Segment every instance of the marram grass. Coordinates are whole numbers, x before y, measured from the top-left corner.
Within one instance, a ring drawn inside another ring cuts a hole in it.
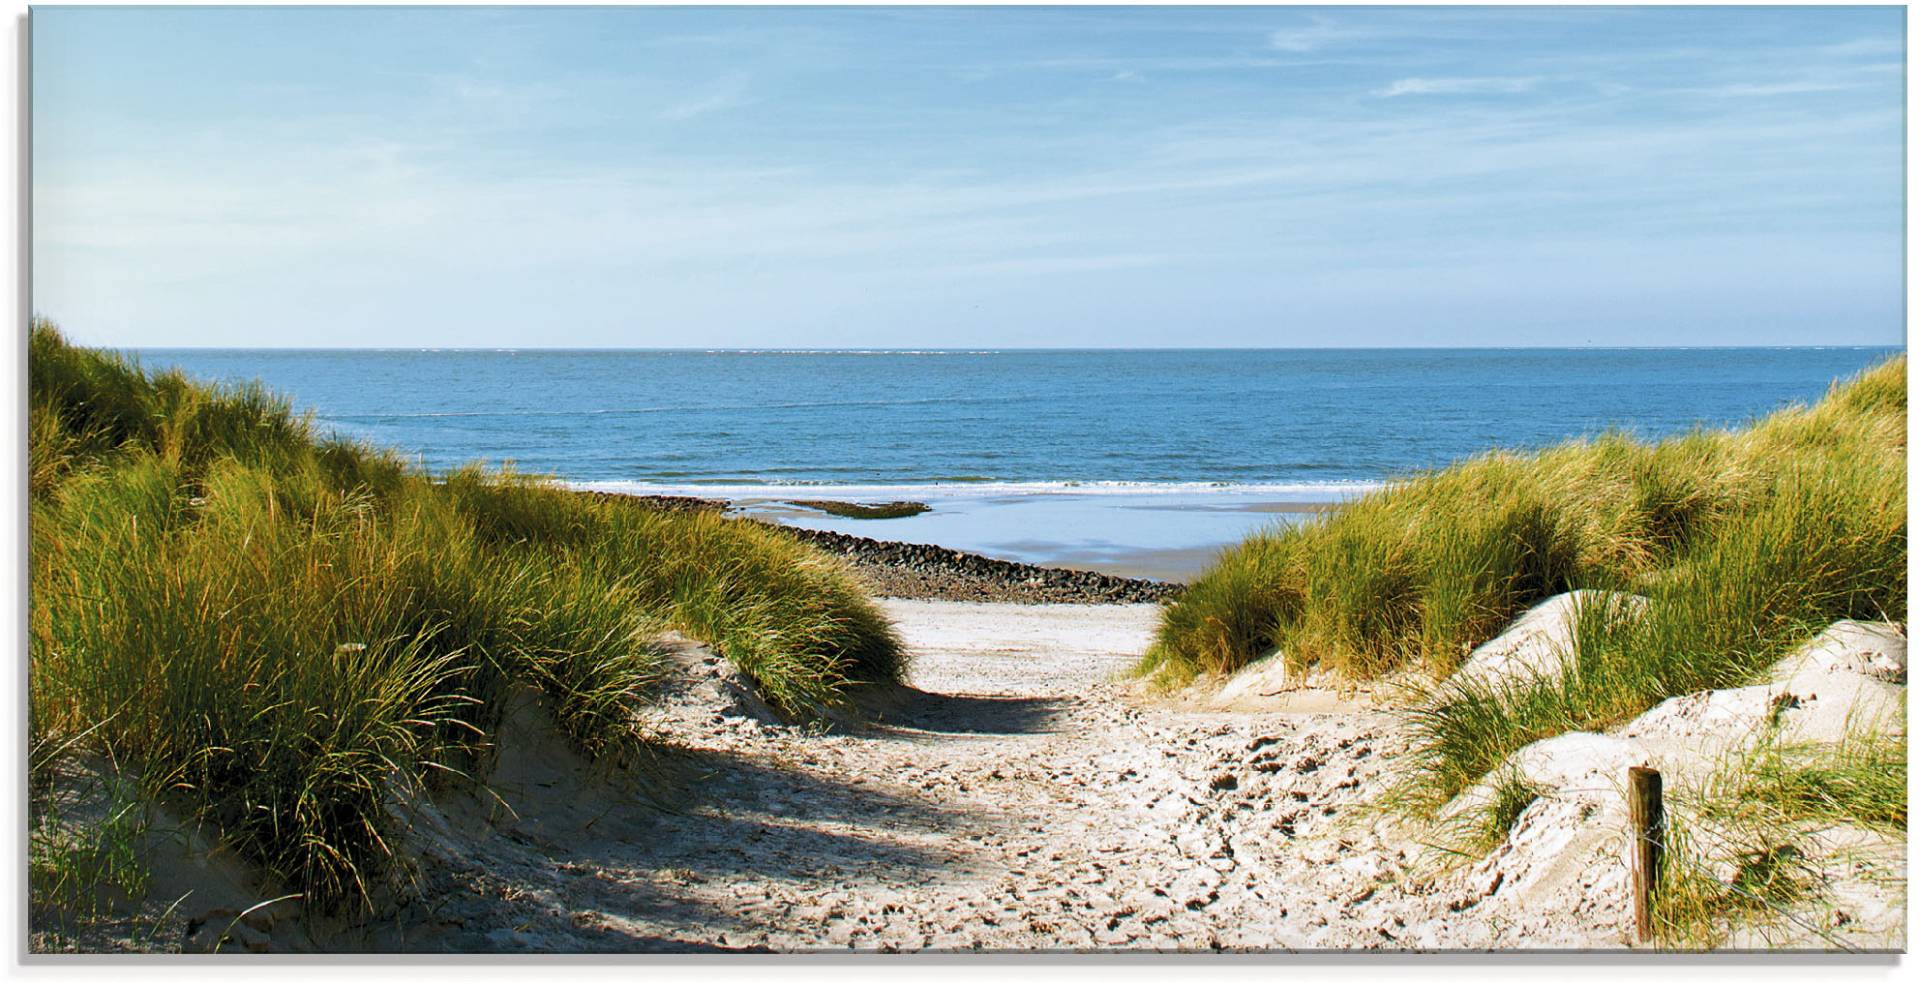
[[[1624,591],[1649,598],[1643,616],[1623,616],[1614,605],[1590,604],[1575,624],[1578,669],[1561,678],[1512,692],[1495,692],[1458,681],[1437,681],[1433,700],[1411,714],[1418,739],[1411,802],[1439,803],[1490,772],[1513,751],[1539,738],[1621,722],[1674,694],[1747,682],[1789,649],[1838,618],[1905,620],[1906,614],[1905,357],[1899,356],[1839,384],[1816,406],[1787,408],[1738,431],[1698,431],[1651,444],[1615,433],[1530,454],[1498,452],[1403,481],[1308,522],[1258,534],[1229,551],[1164,611],[1155,642],[1136,670],[1168,685],[1230,671],[1276,650],[1295,670],[1324,669],[1352,679],[1410,670],[1441,680],[1525,608],[1557,593],[1582,588]]]
[[[531,686],[545,695],[561,727],[586,754],[624,765],[648,756],[643,714],[663,666],[651,639],[668,626],[708,641],[758,683],[772,705],[798,719],[843,706],[859,687],[898,680],[904,668],[894,630],[836,561],[773,531],[704,514],[665,513],[567,492],[542,481],[470,467],[435,481],[384,452],[316,435],[283,401],[256,387],[202,386],[174,373],[149,374],[117,355],[69,346],[49,324],[35,323],[30,336],[30,727],[33,746],[106,756],[139,782],[143,793],[213,821],[229,841],[317,903],[366,902],[392,871],[389,806],[398,792],[434,773],[474,768],[510,689]]]
[[[1905,840],[1907,812],[1905,736],[1866,729],[1851,732],[1834,744],[1785,744],[1772,732],[1756,747],[1726,761],[1697,787],[1675,789],[1669,815],[1668,844],[1653,909],[1657,941],[1671,948],[1707,949],[1726,943],[1733,928],[1747,928],[1764,941],[1777,936],[1798,937],[1797,943],[1842,944],[1827,928],[1833,925],[1828,877],[1836,868],[1850,867],[1873,876],[1902,876],[1904,871],[1878,869],[1873,849],[1831,848],[1833,829],[1850,828],[1878,833],[1890,847]]]

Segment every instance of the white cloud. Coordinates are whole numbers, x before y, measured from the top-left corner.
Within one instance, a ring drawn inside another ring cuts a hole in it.
[[[461,74],[440,74],[427,77],[426,101],[439,125],[467,132],[510,130],[531,119],[549,117],[564,98],[564,90],[550,84],[520,80],[506,81]]]
[[[1362,39],[1371,36],[1370,32],[1350,27],[1343,27],[1325,18],[1315,18],[1310,26],[1273,31],[1269,37],[1269,44],[1273,49],[1293,53],[1307,53],[1338,42]]]
[[[1823,45],[1814,50],[1829,56],[1846,57],[1881,55],[1905,55],[1905,44],[1903,39],[1898,37],[1864,37],[1845,42]]]
[[[1834,82],[1797,81],[1791,82],[1764,84],[1731,84],[1701,91],[1704,95],[1727,97],[1760,97],[1840,91],[1864,87],[1859,84]]]
[[[747,81],[743,76],[724,80],[704,94],[671,105],[659,113],[660,118],[670,120],[685,120],[750,104],[753,100],[746,96]]]
[[[1407,78],[1396,81],[1378,92],[1381,97],[1389,98],[1407,95],[1459,95],[1516,93],[1528,91],[1540,80],[1537,76],[1522,77],[1495,77]]]
[[[579,131],[650,119],[694,120],[756,101],[779,105],[779,71],[757,65],[751,77],[722,63],[701,77],[596,79],[620,100],[574,98],[592,87],[572,78],[539,84],[452,74],[432,79],[420,106],[379,117],[292,113],[271,128],[224,122],[222,141],[169,130],[117,153],[35,167],[35,301],[77,327],[179,343],[268,323],[299,337],[332,337],[333,324],[413,324],[425,310],[449,333],[482,322],[513,338],[511,321],[563,289],[584,319],[653,323],[790,325],[854,310],[927,308],[918,278],[940,277],[977,296],[1059,280],[1206,289],[1238,269],[1288,269],[1311,279],[1365,264],[1385,276],[1474,261],[1492,268],[1561,240],[1660,272],[1637,255],[1647,242],[1707,255],[1704,235],[1773,234],[1807,252],[1880,262],[1897,243],[1900,106],[1886,98],[1871,113],[1814,100],[1727,99],[1705,117],[1625,113],[1590,96],[1627,90],[1607,76],[1630,78],[1639,104],[1724,86],[1730,95],[1764,96],[1819,82],[1856,82],[1881,64],[1810,72],[1803,49],[1718,59],[1673,49],[1571,67],[1563,53],[1452,64],[1424,56],[1378,70],[1341,51],[1322,59],[1278,54],[1385,34],[1322,21],[1274,36],[1273,51],[1048,61],[1084,81],[1187,83],[1176,71],[1337,60],[1323,88],[1254,112],[1192,100],[1170,119],[1059,126],[1006,168],[996,146],[923,154],[929,134],[1027,135],[1056,109],[971,102],[917,129],[900,160],[848,157],[815,135],[777,126],[739,157],[654,124],[631,155],[542,156],[514,138],[513,125]],[[860,134],[887,118],[879,104],[833,117]],[[1482,101],[1444,97],[1534,89],[1567,98]],[[1355,95],[1442,97],[1354,112]],[[1773,268],[1785,262],[1749,244]]]

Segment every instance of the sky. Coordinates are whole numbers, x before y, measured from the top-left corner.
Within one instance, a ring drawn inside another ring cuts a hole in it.
[[[1830,344],[1904,344],[1904,12],[1900,7],[1638,8],[176,8],[38,7],[32,11],[32,305],[80,342],[118,346],[471,347],[1185,347]]]

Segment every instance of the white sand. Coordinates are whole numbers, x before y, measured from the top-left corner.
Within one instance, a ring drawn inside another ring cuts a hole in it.
[[[572,792],[511,801],[523,817],[509,836],[447,842],[428,866],[430,895],[454,897],[428,922],[369,940],[378,947],[618,951],[677,946],[959,950],[1421,947],[1478,946],[1489,940],[1459,889],[1437,892],[1408,880],[1423,853],[1403,832],[1359,807],[1385,784],[1404,746],[1380,711],[1197,711],[1192,704],[1144,699],[1115,676],[1145,649],[1156,617],[1153,607],[1026,606],[924,601],[887,601],[914,656],[914,694],[873,730],[823,735],[763,724],[734,709],[723,678],[691,686],[668,710],[706,769],[684,816],[615,808],[588,831],[569,833],[562,818],[582,812]],[[1616,945],[1625,939],[1617,917],[1557,943]]]

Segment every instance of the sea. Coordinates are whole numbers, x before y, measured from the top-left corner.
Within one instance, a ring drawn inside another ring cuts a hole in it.
[[[433,471],[482,460],[597,490],[725,497],[766,519],[891,539],[935,543],[1015,560],[1174,579],[1189,579],[1222,548],[1271,523],[1296,521],[1382,483],[1498,448],[1529,449],[1616,429],[1651,438],[1703,427],[1735,427],[1791,403],[1817,401],[1831,384],[1903,350],[1883,347],[1609,349],[967,350],[141,349],[141,363],[226,382],[261,381],[312,415],[318,428],[398,449]],[[930,512],[884,520],[838,519],[791,500],[925,501]]]

